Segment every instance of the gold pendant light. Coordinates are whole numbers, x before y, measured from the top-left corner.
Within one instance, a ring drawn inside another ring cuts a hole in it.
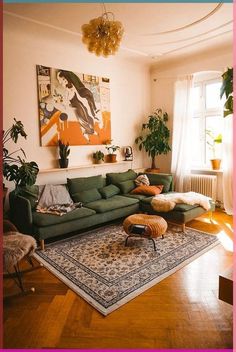
[[[95,53],[98,56],[102,56],[107,57],[110,55],[114,55],[117,51],[119,47],[124,31],[123,27],[121,22],[115,20],[113,12],[105,12],[100,17],[92,19],[88,24],[85,24],[81,26],[82,32],[82,39],[83,43],[87,45],[89,52]],[[104,8],[105,10],[105,6],[103,3]]]

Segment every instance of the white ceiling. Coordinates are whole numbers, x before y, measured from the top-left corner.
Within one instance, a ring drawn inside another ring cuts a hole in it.
[[[119,3],[105,3],[106,11],[114,12],[115,18],[123,23],[125,31],[121,46],[120,51],[125,51],[157,62],[208,49],[228,44],[232,46],[233,40],[233,4],[219,3]],[[4,12],[7,14],[57,29],[69,32],[81,36],[81,25],[89,22],[91,18],[99,17],[102,13],[105,6],[100,3],[43,3],[25,4],[4,4]]]

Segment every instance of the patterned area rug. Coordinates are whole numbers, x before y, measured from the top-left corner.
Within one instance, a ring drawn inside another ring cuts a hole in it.
[[[126,248],[124,244],[127,236],[121,225],[111,225],[94,230],[48,245],[44,251],[37,251],[34,257],[79,295],[105,316],[107,315],[179,269],[192,261],[219,243],[217,237],[187,227],[185,234],[176,227],[169,227],[163,240],[161,237],[155,240],[158,251],[154,251],[152,242],[146,239],[130,238]]]

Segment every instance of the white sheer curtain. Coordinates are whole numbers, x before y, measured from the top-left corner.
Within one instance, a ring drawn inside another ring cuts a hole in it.
[[[222,145],[223,149],[223,199],[224,207],[226,211],[227,214],[232,215],[233,215],[233,115],[228,115],[228,116],[224,118],[224,122],[223,143]]]
[[[172,153],[171,172],[174,174],[175,190],[179,192],[184,192],[184,181],[185,175],[190,174],[191,140],[191,121],[193,109],[192,96],[193,81],[193,77],[194,76],[190,75],[176,81],[175,86],[174,110],[173,121]]]

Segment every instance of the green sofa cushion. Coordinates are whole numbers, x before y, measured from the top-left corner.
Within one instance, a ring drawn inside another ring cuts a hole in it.
[[[32,212],[33,219],[33,223],[37,226],[42,227],[59,224],[62,224],[69,221],[75,220],[86,217],[92,215],[96,213],[94,210],[83,207],[81,208],[76,208],[75,210],[71,211],[66,214],[61,216],[36,212]]]
[[[104,187],[100,189],[99,190],[100,194],[101,192],[102,197],[106,199],[111,198],[111,197],[120,193],[120,189],[116,186],[112,184],[109,185]]]
[[[150,182],[150,185],[162,185],[164,186],[162,192],[163,193],[165,193],[171,191],[171,186],[173,181],[173,177],[172,175],[164,174],[156,174],[146,173],[147,176]]]
[[[101,194],[99,192],[96,188],[92,188],[92,189],[81,191],[77,193],[73,194],[73,201],[76,202],[81,202],[84,204],[98,200],[102,198]]]
[[[24,186],[18,187],[16,193],[21,196],[29,200],[32,210],[36,208],[38,202],[39,196],[39,186],[35,185],[31,186]]]
[[[132,198],[116,195],[112,197],[107,199],[102,199],[94,202],[88,203],[86,204],[86,208],[87,207],[94,210],[98,213],[104,213],[116,209],[132,205],[137,203],[140,201],[137,199]]]
[[[124,181],[131,180],[135,180],[138,174],[131,169],[129,169],[129,170],[125,172],[113,173],[107,173],[106,175],[108,183],[109,184],[113,184],[118,185],[120,183]]]
[[[181,204],[176,204],[176,205],[173,210],[176,211],[185,212],[193,209],[199,206],[198,204],[192,205],[185,204],[183,203],[179,203]]]
[[[105,179],[102,178],[102,175],[99,175],[95,176],[88,177],[72,178],[74,179],[67,178],[67,183],[69,191],[72,197],[75,193],[79,193],[79,192],[91,189],[96,188],[98,189],[103,187],[104,185]]]
[[[120,189],[122,193],[122,194],[126,194],[133,190],[136,186],[134,181],[132,180],[126,180],[128,181],[124,181],[118,184],[118,186]]]

